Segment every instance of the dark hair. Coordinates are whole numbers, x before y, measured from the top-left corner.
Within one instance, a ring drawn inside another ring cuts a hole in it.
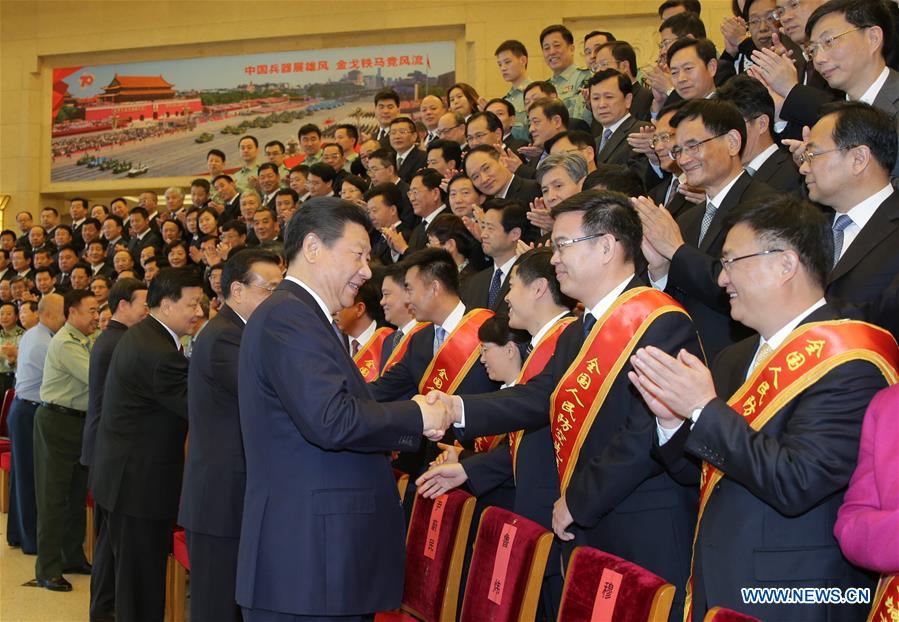
[[[10,250],[10,254],[17,252],[22,252],[25,258],[30,260],[32,257],[32,253],[30,249],[26,246],[17,246]]]
[[[830,221],[822,211],[809,203],[789,194],[779,194],[742,204],[727,215],[723,224],[726,231],[738,224],[746,224],[772,248],[783,242],[797,252],[801,262],[815,283],[824,289],[831,270],[833,253],[833,234]]]
[[[423,185],[430,190],[439,189],[443,179],[442,175],[434,169],[428,168],[421,168],[414,173],[410,181],[420,177]],[[442,195],[442,188],[441,190],[441,197]]]
[[[346,131],[348,135],[354,139],[354,145],[358,143],[359,134],[358,130],[355,125],[343,123],[341,124],[337,124],[334,129],[336,135],[336,131],[341,129]]]
[[[713,42],[704,38],[679,38],[668,48],[666,55],[669,64],[676,53],[687,48],[693,48],[700,59],[706,65],[713,60],[717,60],[717,52]]]
[[[447,250],[436,248],[424,248],[412,253],[403,260],[407,271],[413,267],[418,267],[420,271],[420,276],[423,281],[429,282],[435,280],[439,281],[446,291],[458,296],[460,286],[457,266]]]
[[[53,207],[45,206],[40,210],[41,212],[48,211],[52,212],[55,216],[59,217],[59,213],[57,209]]]
[[[613,33],[606,31],[593,30],[588,33],[583,37],[585,42],[589,39],[598,36],[602,36],[606,38],[607,42],[614,42],[616,39]]]
[[[220,180],[224,180],[228,182],[233,184],[234,180],[230,175],[226,174],[220,174],[213,178],[212,182],[213,184],[218,181]]]
[[[510,328],[508,315],[500,314],[489,318],[478,328],[478,338],[480,342],[495,344],[500,346],[504,346],[511,342],[515,344],[521,356],[522,362],[526,357],[526,352],[525,348],[530,341],[530,334],[523,330]]]
[[[236,231],[238,235],[247,236],[247,228],[246,224],[236,219],[232,219],[224,223],[221,227],[221,232],[232,231]]]
[[[583,216],[582,228],[585,235],[610,234],[623,246],[625,261],[631,261],[641,256],[642,228],[640,219],[627,196],[621,193],[607,190],[586,190],[563,201],[551,209],[552,218],[556,218],[561,214],[569,212],[582,212]]]
[[[600,46],[599,50],[609,49],[616,62],[627,62],[629,66],[629,70],[632,75],[636,75],[639,69],[637,65],[636,53],[631,44],[625,41],[615,41],[614,39]]]
[[[238,145],[240,145],[243,140],[247,139],[251,140],[254,144],[254,146],[258,148],[258,141],[256,137],[252,135],[247,134],[242,136],[241,136],[238,141]],[[179,293],[179,297],[180,299],[180,295]],[[177,300],[179,299],[174,299]]]
[[[380,91],[374,96],[374,104],[377,105],[380,101],[385,100],[392,100],[398,107],[400,104],[400,98],[397,92],[392,89],[387,88]]]
[[[298,131],[298,138],[308,134],[314,133],[321,137],[321,129],[317,125],[310,123],[301,126]]]
[[[118,202],[124,203],[127,208],[128,200],[123,197],[116,197],[110,201],[110,207],[114,204]]]
[[[661,19],[662,14],[669,9],[679,7],[683,7],[686,11],[694,13],[698,16],[701,12],[701,5],[700,0],[666,0],[658,7],[658,14]]]
[[[563,137],[568,139],[573,145],[580,149],[588,147],[595,149],[596,145],[594,138],[589,132],[581,130],[569,130],[555,137],[555,141],[556,141]]]
[[[330,166],[322,162],[318,162],[311,165],[308,174],[318,176],[324,183],[332,183],[336,177],[336,171]]]
[[[884,59],[891,58],[894,46],[896,25],[886,2],[875,0],[829,0],[814,10],[808,18],[805,27],[806,36],[811,40],[811,33],[815,25],[825,16],[832,13],[842,14],[845,20],[852,26],[857,29],[873,27],[879,27],[883,35],[883,42],[881,54]]]
[[[455,174],[448,182],[447,185],[447,194],[455,183],[460,180],[467,180],[470,182],[473,189],[476,194],[481,195],[482,194],[466,174],[462,172]],[[464,163],[463,166],[464,169]]]
[[[482,118],[486,120],[489,132],[502,131],[503,127],[501,120],[493,113],[488,111],[479,111],[481,112],[476,112],[470,116],[466,123],[466,132],[468,126],[474,121]]]
[[[54,231],[55,236],[55,232],[60,230],[68,232],[73,238],[73,230],[71,226],[66,224],[61,224],[56,227]],[[45,230],[45,234],[47,233]]]
[[[391,264],[389,264],[381,268],[382,274],[382,285],[383,283],[383,279],[390,278],[402,287],[404,284],[404,278],[407,265],[402,261]]]
[[[390,148],[379,148],[369,154],[368,158],[369,160],[376,159],[380,160],[396,170],[396,152]]]
[[[561,292],[560,286],[554,267],[551,262],[553,252],[550,248],[539,247],[530,250],[521,255],[516,262],[517,276],[523,283],[528,284],[532,283],[539,278],[545,279],[554,303],[572,310],[576,304],[575,300]]]
[[[607,190],[621,193],[631,197],[638,197],[646,194],[645,186],[642,178],[636,171],[623,165],[609,164],[604,163],[597,165],[596,171],[588,174],[583,185],[583,190],[588,190],[600,186]]]
[[[207,194],[209,194],[211,189],[209,181],[203,178],[197,178],[191,181],[190,187],[200,187],[204,189]]]
[[[574,38],[571,32],[566,26],[559,24],[555,24],[547,27],[542,30],[539,36],[541,47],[544,40],[548,35],[555,33],[559,33],[568,45],[573,45],[574,41]]]
[[[183,288],[203,286],[203,280],[200,272],[191,267],[175,268],[168,267],[161,269],[151,282],[148,289],[147,306],[152,309],[159,307],[164,299],[168,299],[174,302],[178,302],[182,298]]]
[[[289,174],[296,172],[301,173],[305,178],[308,174],[309,170],[309,166],[304,164],[299,164],[294,166],[289,169]]]
[[[479,96],[474,87],[466,83],[457,83],[449,87],[446,92],[447,102],[447,107],[449,107],[449,95],[454,89],[458,89],[461,91],[468,102],[472,112],[478,112],[480,109],[478,104]]]
[[[356,175],[351,174],[347,174],[341,179],[341,184],[345,183],[349,183],[359,190],[364,195],[368,188],[368,183],[362,178]]]
[[[716,91],[716,99],[733,103],[739,110],[744,119],[748,122],[756,119],[763,115],[767,115],[769,122],[769,136],[773,138],[773,131],[775,116],[775,107],[774,102],[767,88],[756,79],[744,73],[735,76],[729,80]]]
[[[454,241],[457,249],[461,255],[470,260],[478,247],[479,243],[469,231],[460,218],[453,214],[444,212],[435,217],[428,227],[426,232],[427,236],[433,236],[443,245],[450,240]]]
[[[53,277],[53,273],[49,267],[41,267],[33,270],[33,276],[36,278],[39,274],[46,273]]]
[[[82,224],[82,228],[87,225],[92,225],[100,229],[101,225],[99,219],[92,217],[86,217]]]
[[[392,127],[395,125],[403,124],[407,124],[410,129],[412,134],[417,137],[417,129],[414,121],[410,117],[406,116],[398,116],[391,120],[388,127]]]
[[[507,113],[509,117],[514,117],[516,114],[516,110],[514,105],[509,101],[503,98],[493,98],[488,101],[485,106],[485,112],[492,105],[498,103],[502,105],[506,108]]]
[[[217,149],[212,149],[207,152],[206,159],[208,160],[209,156],[213,155],[217,156],[224,162],[226,161],[226,157],[225,153],[221,150]]]
[[[161,255],[167,258],[169,254],[174,248],[178,247],[182,247],[187,255],[188,262],[190,262],[189,246],[188,242],[182,239],[178,239],[164,245]]]
[[[444,161],[454,161],[457,167],[462,165],[462,155],[461,146],[457,143],[453,141],[442,139],[437,139],[430,142],[427,148],[427,152],[434,150],[440,150]],[[486,113],[475,113],[477,115]]]
[[[507,51],[518,57],[524,56],[527,57],[528,55],[527,49],[523,43],[517,40],[505,40],[496,49],[494,53],[495,57],[502,52]]]
[[[277,140],[272,140],[268,142],[267,142],[264,147],[267,148],[272,146],[276,146],[280,148],[282,154],[286,152],[285,146],[281,141]]]
[[[328,148],[336,148],[342,157],[344,154],[344,149],[340,144],[336,143],[327,143],[321,146],[322,152]]]
[[[270,251],[258,249],[243,249],[231,254],[224,264],[221,279],[221,290],[225,300],[230,299],[230,287],[233,282],[237,282],[249,285],[252,266],[256,263],[268,263],[276,266],[280,265],[278,256]]]
[[[560,118],[562,125],[567,127],[570,117],[569,113],[566,106],[562,100],[555,98],[544,97],[537,100],[527,109],[529,113],[536,109],[540,109],[548,120],[556,116]]]
[[[633,90],[633,84],[629,78],[621,72],[615,69],[608,68],[599,71],[594,74],[588,79],[587,84],[588,89],[610,79],[615,79],[620,92],[624,95],[632,94]]]
[[[260,173],[265,170],[270,170],[277,175],[281,174],[280,173],[278,167],[275,163],[271,162],[267,162],[260,164],[257,168],[257,173]]]
[[[135,214],[140,216],[144,219],[149,219],[149,215],[146,209],[140,206],[136,206],[129,211],[129,216],[134,216]]]
[[[523,97],[527,98],[527,95],[531,90],[538,89],[547,96],[557,95],[557,91],[554,85],[548,81],[534,81],[526,86],[523,91]]]
[[[281,188],[276,192],[275,197],[282,196],[287,196],[291,197],[295,205],[299,202],[299,195],[291,188]]]
[[[85,271],[85,275],[89,277],[92,271],[90,265],[86,263],[79,261],[72,268],[70,274],[73,274],[77,269],[81,269]]]
[[[832,136],[837,147],[843,151],[862,145],[867,146],[878,164],[889,174],[897,163],[897,132],[894,119],[887,112],[868,104],[856,101],[839,101],[822,106],[820,111],[821,117],[832,114],[836,115]]]
[[[518,228],[521,234],[520,239],[526,243],[536,242],[540,235],[538,229],[527,220],[528,207],[518,200],[510,199],[493,198],[486,201],[483,207],[484,211],[501,210],[501,224],[505,233],[510,233],[513,229]]]
[[[106,275],[102,274],[98,274],[90,278],[90,283],[92,284],[98,281],[103,281],[108,288],[112,286],[113,282],[112,278]]]
[[[367,201],[379,196],[383,197],[386,204],[396,207],[398,212],[402,203],[402,194],[398,187],[392,183],[383,183],[373,187],[365,193],[364,198]]]
[[[68,319],[70,311],[73,307],[78,307],[85,298],[89,297],[93,297],[93,293],[88,289],[83,290],[71,289],[65,293],[63,297],[64,303],[64,316]]]
[[[70,251],[77,256],[79,251],[71,244],[67,244],[62,246],[57,249],[57,259],[61,253],[65,251]]]
[[[71,203],[80,202],[85,210],[89,210],[89,203],[88,199],[81,197],[74,197],[69,200],[71,206]]]
[[[284,243],[284,254],[288,263],[292,262],[301,250],[308,234],[315,233],[326,247],[330,247],[343,236],[347,224],[352,223],[360,225],[367,231],[372,229],[371,221],[363,210],[350,202],[334,197],[314,197],[304,202],[303,207],[292,216],[288,225]]]
[[[134,278],[125,277],[117,279],[110,289],[108,294],[107,303],[113,315],[116,313],[120,303],[123,301],[133,302],[133,296],[136,291],[148,290],[148,286],[144,282]]]
[[[671,126],[677,128],[683,120],[699,118],[706,129],[716,135],[722,135],[735,129],[739,134],[741,142],[739,153],[742,155],[746,140],[746,124],[740,111],[732,102],[713,99],[695,99],[689,101],[677,111],[670,121]]]
[[[383,278],[383,271],[379,268],[372,268],[372,277],[363,283],[360,287],[354,299],[355,303],[362,303],[365,307],[365,312],[378,326],[382,325],[386,322],[383,309],[380,304],[381,294],[381,285]]]
[[[109,220],[113,220],[119,228],[124,228],[124,224],[123,219],[119,216],[115,214],[108,214],[104,219],[104,223]]]
[[[660,32],[667,29],[672,31],[675,36],[679,38],[683,38],[690,37],[698,39],[707,38],[706,29],[704,24],[697,13],[687,11],[671,16],[662,22],[658,30]]]

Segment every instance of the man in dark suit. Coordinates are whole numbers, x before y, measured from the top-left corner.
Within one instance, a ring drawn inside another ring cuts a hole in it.
[[[672,118],[671,123],[676,129],[676,144],[671,151],[690,185],[704,190],[708,198],[704,205],[697,205],[685,211],[675,221],[668,211],[642,200],[635,202],[643,223],[644,234],[650,246],[644,248],[649,267],[649,275],[653,285],[669,293],[682,302],[696,323],[707,356],[711,359],[724,347],[748,335],[749,331],[729,316],[729,299],[715,283],[724,236],[722,226],[727,214],[742,203],[773,193],[770,188],[753,180],[742,168],[741,155],[745,141],[745,123],[738,109],[729,102],[701,99],[688,102]]]
[[[372,138],[380,143],[382,148],[390,148],[389,128],[392,121],[397,118],[400,112],[400,100],[399,95],[392,89],[388,88],[380,91],[374,96],[375,116],[378,123],[378,127],[373,134]]]
[[[104,512],[115,565],[115,614],[117,619],[140,620],[160,620],[164,615],[166,558],[171,546],[171,526],[177,516],[187,427],[187,381],[188,363],[181,350],[180,337],[193,333],[203,313],[201,308],[202,282],[200,274],[188,268],[166,268],[159,271],[151,283],[147,299],[150,316],[128,329],[113,353],[105,385],[102,409],[93,460],[91,483],[95,502]]]
[[[409,244],[411,229],[401,221],[399,214],[400,207],[402,203],[402,196],[398,187],[391,183],[377,184],[365,194],[368,214],[374,227],[370,233],[372,246],[372,259],[377,261],[386,266],[399,261]]]
[[[691,622],[700,622],[711,607],[721,605],[761,619],[797,621],[864,619],[869,605],[826,602],[795,604],[750,603],[741,597],[741,589],[794,587],[798,579],[807,588],[872,588],[872,577],[847,562],[833,534],[835,518],[857,459],[862,420],[869,402],[899,365],[899,352],[887,333],[867,324],[838,322],[840,315],[823,297],[834,245],[828,221],[815,207],[786,195],[742,207],[729,218],[719,283],[730,295],[733,316],[760,333],[723,350],[710,373],[700,359],[682,353],[672,356],[655,351],[639,350],[631,377],[657,417],[657,456],[679,480],[697,482],[700,478],[695,460],[702,460],[701,511],[693,553]]]
[[[484,195],[495,198],[517,200],[527,206],[540,195],[540,185],[532,179],[523,178],[513,174],[500,160],[500,154],[492,145],[480,145],[471,149],[465,158],[464,165],[467,174],[477,189]]]
[[[112,265],[115,254],[119,249],[118,247],[121,246],[127,249],[128,245],[128,240],[126,236],[122,219],[116,215],[109,215],[104,220],[102,227],[102,233],[103,237],[106,241],[106,261],[108,265]]]
[[[89,400],[82,441],[81,464],[89,468],[89,486],[96,439],[102,410],[105,382],[112,356],[117,344],[128,329],[146,317],[147,285],[141,281],[130,277],[117,280],[109,292],[107,301],[112,314],[107,327],[96,340],[92,349],[89,364]],[[91,577],[90,620],[113,619],[115,608],[115,569],[105,512],[97,505],[94,511],[94,523],[91,527],[95,532]]]
[[[222,207],[222,211],[220,215],[220,222],[224,223],[239,218],[241,214],[240,209],[240,194],[234,181],[229,175],[223,174],[214,178],[213,183],[217,197]]]
[[[373,186],[389,183],[394,184],[400,191],[401,201],[399,215],[403,223],[411,229],[419,223],[419,218],[414,214],[408,194],[410,190],[409,184],[397,175],[396,156],[395,152],[390,147],[375,150],[369,155],[368,173]]]
[[[84,198],[78,197],[70,200],[69,214],[72,221],[71,223],[72,239],[71,243],[79,252],[83,250],[85,242],[82,236],[82,227],[89,214],[89,201]]]
[[[774,141],[773,128],[775,116],[774,102],[766,88],[757,80],[743,73],[733,78],[716,92],[716,98],[733,103],[740,110],[746,125],[746,142],[741,155],[745,170],[753,177],[754,181],[764,183],[778,192],[799,195],[802,185],[802,177],[788,150],[779,147]]]
[[[467,306],[485,308],[504,314],[509,311],[505,300],[509,287],[509,277],[517,257],[517,245],[519,240],[526,243],[536,242],[539,237],[539,232],[527,219],[528,208],[519,201],[500,199],[489,199],[484,205],[485,212],[481,226],[481,245],[485,255],[492,259],[492,265],[472,276],[463,288],[461,297]]]
[[[627,166],[635,170],[641,170],[644,161],[642,156],[633,150],[627,140],[629,134],[639,132],[640,128],[650,124],[630,114],[630,108],[633,97],[633,84],[629,78],[615,69],[605,69],[593,75],[588,81],[588,90],[593,116],[602,126],[601,136],[596,140],[596,164],[615,164]]]
[[[443,179],[439,172],[433,169],[418,169],[411,179],[408,195],[412,205],[412,210],[416,218],[420,219],[409,234],[408,243],[405,249],[397,237],[395,244],[397,250],[404,254],[419,250],[427,246],[427,228],[440,213],[449,211],[445,202],[445,197],[441,185]]]
[[[525,383],[493,394],[453,397],[433,393],[428,400],[439,398],[453,414],[460,428],[455,431],[465,439],[475,435],[496,434],[545,425],[549,415],[562,492],[553,509],[553,528],[570,552],[573,545],[590,545],[625,558],[655,572],[678,587],[685,584],[689,569],[688,556],[696,512],[695,495],[668,475],[648,454],[656,428],[648,408],[625,381],[632,349],[626,345],[632,340],[674,354],[684,350],[701,353],[696,331],[688,315],[668,296],[645,287],[635,275],[634,261],[641,249],[640,220],[625,198],[614,192],[590,190],[564,201],[553,210],[553,261],[562,292],[585,304],[585,319],[570,323],[559,339],[554,356],[540,374]],[[608,376],[601,390],[595,385]],[[631,318],[626,326],[618,318]]]
[[[310,619],[360,620],[399,605],[403,591],[404,523],[394,478],[386,452],[414,448],[424,430],[432,439],[441,436],[447,424],[445,413],[420,401],[386,405],[374,402],[366,384],[339,339],[331,317],[341,308],[352,305],[357,288],[372,275],[368,265],[370,221],[358,207],[336,199],[311,199],[291,219],[284,251],[289,260],[288,275],[275,292],[257,308],[243,332],[238,386],[241,425],[247,466],[247,479],[239,549],[236,597],[247,622]]]
[[[638,65],[634,48],[627,41],[608,41],[600,46],[596,51],[595,62],[599,70],[607,68],[612,68],[616,69],[628,77],[632,84],[632,98],[629,110],[632,115],[638,119],[646,121],[650,121],[650,109],[653,99],[652,91],[643,86],[637,79]]]
[[[683,172],[678,164],[670,156],[669,150],[675,146],[676,129],[671,124],[671,120],[677,111],[685,103],[679,102],[671,106],[667,106],[660,111],[655,121],[653,134],[649,147],[651,151],[647,156],[649,163],[644,174],[644,180],[649,189],[648,194],[657,205],[662,205],[676,219],[684,212],[695,204],[689,201],[683,193],[678,190],[682,183]]]
[[[198,620],[240,621],[240,611],[234,600],[236,582],[238,547],[243,506],[246,472],[240,428],[238,397],[238,366],[240,345],[245,323],[282,280],[277,256],[265,250],[245,249],[233,254],[224,265],[221,279],[224,303],[219,312],[202,330],[192,349],[188,381],[190,448],[186,462],[178,524],[185,528],[191,567],[191,618]]]
[[[427,154],[417,147],[418,135],[414,121],[408,117],[396,117],[390,124],[390,146],[396,153],[396,165],[397,175],[407,183],[411,183],[413,177],[417,171],[427,165]]]
[[[383,373],[386,368],[386,364],[406,336],[411,334],[419,323],[411,313],[407,299],[404,280],[406,267],[401,263],[388,265],[383,271],[383,278],[381,284],[381,297],[380,302],[386,321],[397,327],[396,331],[387,339],[384,345],[379,363],[379,368]],[[397,359],[401,357],[397,351]]]
[[[134,207],[130,212],[129,219],[132,235],[128,243],[128,249],[132,256],[133,260],[136,265],[140,265],[141,253],[143,249],[152,246],[156,248],[156,253],[160,252],[163,244],[160,234],[152,228],[147,214],[147,210],[142,207]],[[115,246],[110,243],[110,247]]]

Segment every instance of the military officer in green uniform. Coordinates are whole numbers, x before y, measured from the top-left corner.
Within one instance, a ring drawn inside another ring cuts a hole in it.
[[[541,32],[540,40],[545,62],[554,74],[549,81],[556,89],[558,96],[565,104],[571,118],[578,118],[589,124],[592,120],[592,113],[586,106],[580,91],[581,85],[593,75],[589,70],[577,68],[574,63],[575,48],[573,35],[567,27],[558,24],[549,26]]]

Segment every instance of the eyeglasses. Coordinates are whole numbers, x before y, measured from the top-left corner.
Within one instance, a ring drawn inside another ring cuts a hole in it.
[[[394,136],[400,136],[410,134],[413,132],[407,128],[398,128],[396,129],[392,129],[389,131],[389,135]]]
[[[729,273],[732,265],[736,262],[754,257],[763,256],[771,254],[785,252],[785,249],[771,249],[755,253],[728,259],[722,258],[718,260],[724,271]]]
[[[468,135],[467,138],[468,142],[477,141],[482,141],[486,137],[492,132],[482,131],[472,134]]]
[[[726,135],[727,134],[722,134],[691,144],[682,146],[675,146],[668,152],[669,156],[672,160],[676,161],[685,153],[691,157],[695,157],[699,152],[702,145],[716,139]]]
[[[265,286],[267,285],[261,285],[254,283],[248,283],[247,285],[261,289],[265,291],[269,294],[271,294],[277,289],[277,285]]]
[[[759,27],[763,23],[773,24],[780,21],[776,9],[761,16],[751,18],[746,22],[751,30]]]
[[[801,0],[790,0],[782,6],[776,8],[773,12],[777,19],[781,20],[785,14],[789,11],[796,11],[801,4]]]
[[[454,129],[455,129],[461,126],[463,124],[459,124],[446,128],[444,128],[435,130],[435,134],[440,137],[444,136]]]
[[[577,243],[588,240],[599,238],[608,234],[604,232],[588,235],[572,239],[567,239],[555,241],[550,241],[553,252],[558,252],[560,253],[565,249]]]
[[[817,42],[811,42],[803,49],[803,54],[807,61],[813,61],[819,51],[828,51],[833,48],[837,40],[846,35],[857,31],[862,30],[867,27],[858,27],[836,35],[825,35]]]
[[[654,148],[661,144],[666,144],[674,139],[674,135],[666,132],[654,135],[651,140],[651,146]]]
[[[833,149],[825,150],[814,152],[810,150],[806,150],[800,154],[799,159],[800,164],[811,164],[812,160],[816,157],[829,153],[835,152],[844,150],[842,148],[838,147]]]

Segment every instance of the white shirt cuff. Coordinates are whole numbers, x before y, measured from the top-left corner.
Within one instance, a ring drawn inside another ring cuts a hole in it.
[[[657,280],[653,280],[653,279],[650,273],[649,276],[650,284],[655,288],[663,292],[667,286],[668,276],[667,272],[664,276]]]
[[[461,421],[453,424],[453,428],[465,428],[465,415],[464,400],[459,399],[461,404],[460,408],[461,414]]]
[[[668,429],[661,426],[657,419],[657,434],[660,446],[665,444],[673,437],[683,424],[675,428]]]

